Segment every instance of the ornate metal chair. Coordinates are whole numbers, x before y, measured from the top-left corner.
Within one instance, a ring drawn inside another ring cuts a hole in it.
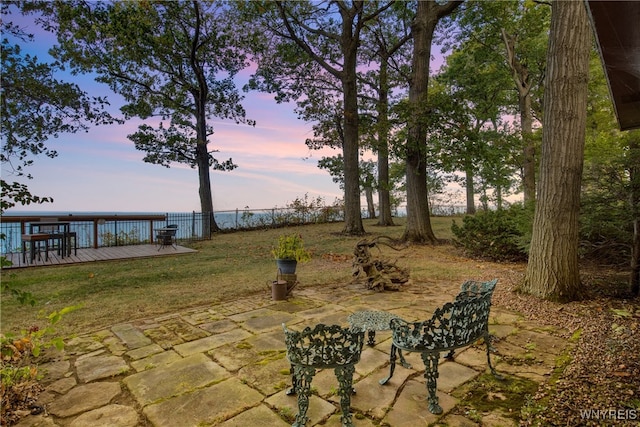
[[[307,327],[301,331],[291,331],[283,324],[288,359],[291,365],[292,383],[292,389],[287,392],[288,395],[297,394],[298,413],[292,427],[303,427],[309,419],[306,415],[309,406],[310,386],[317,369],[333,368],[339,383],[340,404],[342,412],[342,426],[349,427],[353,426],[350,411],[350,403],[355,365],[360,359],[362,349],[364,341],[364,330],[345,328],[340,326],[319,324],[313,327]]]
[[[488,365],[491,371],[496,377],[500,377],[492,366],[490,358],[490,341],[488,329],[488,323],[493,290],[496,281],[486,283],[484,293],[480,285],[477,293],[472,283],[465,291],[460,293],[453,302],[449,302],[435,311],[431,319],[420,322],[407,322],[400,318],[392,319],[390,323],[392,334],[392,343],[390,359],[390,375],[379,382],[384,385],[392,378],[395,367],[397,350],[420,352],[425,366],[425,373],[426,385],[428,393],[429,411],[435,414],[442,413],[442,409],[439,405],[436,393],[438,373],[438,362],[441,352],[449,351],[451,356],[453,350],[470,345],[482,337],[486,345],[486,350]]]
[[[498,279],[494,279],[487,282],[481,282],[470,280],[466,281],[461,285],[461,289],[457,296],[456,295],[456,300],[467,297],[474,297],[480,294],[488,292],[492,295],[495,289]]]
[[[461,289],[457,296],[456,295],[456,300],[460,300],[466,298],[474,297],[485,293],[489,293],[491,299],[497,283],[498,279],[494,279],[487,282],[481,282],[470,280],[466,281],[461,285]],[[445,357],[446,359],[453,360],[455,350],[451,350]],[[488,333],[488,322],[487,324],[487,335]]]

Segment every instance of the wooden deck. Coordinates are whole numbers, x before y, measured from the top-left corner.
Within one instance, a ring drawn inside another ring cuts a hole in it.
[[[40,266],[60,265],[112,260],[140,258],[180,254],[193,253],[198,251],[186,247],[178,246],[175,248],[171,246],[166,246],[159,250],[159,246],[151,244],[145,245],[137,245],[97,248],[77,249],[77,256],[72,252],[71,256],[66,256],[63,258],[54,251],[49,251],[48,260],[46,261],[43,253],[39,258],[37,254],[33,263],[29,263],[29,254],[27,253],[25,264],[22,259],[22,253],[16,253],[6,254],[5,257],[14,264],[7,269]]]

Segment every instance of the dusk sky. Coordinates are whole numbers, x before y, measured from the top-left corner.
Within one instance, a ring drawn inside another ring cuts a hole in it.
[[[32,211],[186,212],[200,211],[197,170],[181,164],[174,164],[170,169],[141,161],[145,153],[137,150],[126,136],[136,131],[139,121],[130,121],[123,125],[100,126],[92,129],[87,133],[64,135],[49,141],[48,146],[58,151],[57,158],[38,157],[29,171],[35,178],[27,182],[33,194],[52,196],[55,202],[42,205],[16,206],[13,210]],[[336,197],[342,197],[341,191],[326,171],[316,168],[322,152],[310,152],[303,141],[312,136],[311,125],[296,119],[292,105],[279,105],[267,94],[249,93],[244,103],[248,117],[257,121],[256,127],[213,121],[215,133],[211,138],[210,149],[220,150],[214,155],[220,160],[231,158],[240,167],[230,172],[211,171],[214,210],[281,207],[306,193],[312,198],[320,196],[330,205]],[[322,151],[332,156],[332,151]]]
[[[135,132],[141,121],[132,119],[123,125],[93,127],[88,133],[64,134],[47,142],[48,147],[57,150],[58,156],[52,160],[44,156],[36,157],[33,165],[26,171],[35,177],[31,180],[22,179],[36,195],[54,197],[54,203],[25,206],[19,205],[8,211],[40,211],[161,212],[179,212],[200,211],[197,170],[176,163],[169,168],[143,162],[144,152],[136,150],[127,135]],[[342,198],[342,192],[327,172],[316,167],[318,160],[324,155],[336,155],[339,151],[332,150],[310,151],[303,142],[312,136],[312,124],[297,119],[293,104],[277,104],[270,94],[251,92],[246,94],[243,103],[248,118],[257,122],[255,127],[212,120],[215,134],[211,136],[209,148],[219,150],[215,155],[221,162],[231,157],[238,168],[229,172],[211,171],[214,210],[244,209],[247,205],[252,209],[282,207],[307,193],[310,198],[323,197],[326,204],[332,204],[336,198]],[[41,62],[50,62],[47,51],[55,42],[55,37],[32,25],[26,31],[36,35],[35,43],[21,43],[24,52],[37,55]],[[113,112],[118,113],[119,99],[106,85],[95,82],[93,78],[62,75],[58,79],[75,82],[91,95],[107,96],[111,103]],[[246,69],[236,78],[239,88],[249,79],[251,71]],[[3,179],[13,182],[14,178],[4,166],[2,172]],[[27,23],[29,18],[20,17],[20,21]]]
[[[64,134],[50,140],[45,144],[59,153],[53,160],[44,156],[33,157],[34,164],[26,169],[34,179],[15,178],[5,166],[2,171],[2,178],[10,182],[16,180],[27,183],[32,194],[52,197],[55,202],[26,206],[18,205],[6,213],[45,211],[80,212],[179,212],[200,211],[197,170],[182,164],[174,164],[169,168],[143,162],[144,152],[136,150],[127,135],[135,132],[142,121],[135,119],[120,125],[93,127],[88,133]],[[255,127],[210,118],[215,132],[210,138],[209,150],[219,150],[214,156],[221,161],[231,158],[238,168],[229,172],[211,171],[212,191],[215,211],[250,208],[255,209],[267,209],[285,206],[294,200],[308,195],[309,199],[323,198],[328,206],[344,195],[327,171],[318,168],[317,163],[322,157],[339,154],[340,150],[325,149],[318,151],[310,151],[303,141],[313,136],[311,124],[299,120],[294,112],[295,104],[277,104],[272,95],[258,92],[248,92],[243,102],[248,118],[256,121]],[[12,17],[14,22],[20,22],[27,32],[35,35],[35,42],[20,42],[23,52],[37,56],[41,62],[51,62],[47,51],[56,42],[55,37],[35,25],[30,17]],[[121,98],[110,90],[107,85],[95,82],[92,76],[72,76],[68,73],[55,76],[61,80],[75,82],[91,96],[105,96],[110,100],[112,113],[120,117]],[[238,88],[242,87],[250,77],[252,70],[246,68],[236,78]],[[444,61],[432,58],[431,69],[438,69]],[[362,208],[367,208],[363,197]]]

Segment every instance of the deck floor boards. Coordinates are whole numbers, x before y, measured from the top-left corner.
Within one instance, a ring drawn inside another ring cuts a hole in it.
[[[5,254],[6,258],[14,264],[6,268],[21,268],[39,266],[60,265],[112,260],[129,259],[192,253],[198,251],[181,246],[174,247],[168,246],[160,248],[159,246],[151,244],[143,245],[117,246],[112,247],[77,249],[77,256],[73,253],[69,256],[62,257],[54,250],[50,250],[48,256],[48,260],[45,260],[44,253],[36,256],[34,262],[30,263],[29,253],[26,254],[26,264],[22,258],[22,253],[15,253]]]

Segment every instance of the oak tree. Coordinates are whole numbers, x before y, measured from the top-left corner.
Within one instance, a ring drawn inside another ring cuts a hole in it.
[[[403,236],[403,240],[418,243],[436,243],[437,239],[431,227],[427,182],[426,141],[427,128],[423,116],[429,113],[426,109],[432,43],[436,26],[439,20],[451,13],[462,1],[448,1],[443,3],[434,1],[419,1],[417,5],[417,10],[415,18],[412,24],[413,48],[409,94],[410,114],[408,125],[406,150],[407,223]]]
[[[338,1],[322,1],[320,2],[268,2],[253,5],[259,9],[259,14],[255,16],[268,34],[268,38],[273,38],[275,47],[281,52],[297,52],[297,59],[292,54],[280,59],[281,63],[292,57],[294,61],[302,59],[306,60],[297,73],[303,72],[309,75],[309,69],[316,69],[315,76],[327,74],[340,83],[343,113],[342,121],[343,137],[342,151],[344,164],[344,189],[345,217],[343,234],[363,234],[364,230],[361,216],[359,178],[359,150],[357,69],[358,65],[358,49],[365,26],[393,4],[393,2]],[[260,75],[270,81],[273,89],[281,94],[289,89],[285,82],[292,77],[276,71],[281,68],[272,62],[259,63],[263,68]]]
[[[547,45],[550,8],[548,2],[524,0],[506,0],[498,2],[490,2],[479,0],[466,1],[455,23],[459,30],[450,32],[457,35],[448,38],[447,44],[457,45],[471,42],[474,46],[476,54],[484,57],[486,62],[492,62],[498,71],[511,80],[510,89],[516,94],[513,103],[513,110],[518,116],[521,135],[521,164],[522,186],[525,202],[533,202],[535,198],[536,141],[534,125],[542,120],[541,111],[542,80],[545,72],[545,50]]]
[[[399,120],[394,120],[393,109],[401,99],[405,97],[409,79],[409,69],[411,49],[411,39],[410,24],[415,13],[414,6],[407,2],[396,2],[391,8],[380,14],[363,35],[363,41],[359,53],[364,69],[357,74],[361,84],[360,95],[362,99],[361,108],[362,113],[370,116],[373,122],[362,128],[369,134],[370,145],[377,158],[377,186],[379,211],[378,226],[394,226],[392,215],[392,186],[389,163],[393,147],[390,147]]]
[[[527,293],[554,301],[570,301],[578,298],[581,288],[578,261],[580,194],[583,164],[586,124],[589,60],[591,44],[591,31],[583,2],[557,1],[552,3],[551,25],[547,58],[547,71],[545,81],[543,132],[539,187],[537,196],[531,245],[526,273],[521,289]]]
[[[123,1],[89,3],[82,1],[58,2],[47,4],[44,10],[50,29],[56,32],[59,45],[52,51],[58,59],[70,64],[74,72],[92,72],[98,75],[96,80],[106,84],[126,101],[121,110],[127,119],[137,117],[145,121],[136,132],[128,136],[138,149],[145,152],[144,161],[168,167],[174,162],[186,164],[198,171],[200,206],[202,213],[208,213],[210,222],[203,222],[203,233],[208,234],[219,229],[214,219],[210,169],[231,170],[237,166],[230,160],[218,161],[209,148],[210,138],[214,131],[211,118],[227,119],[239,123],[254,124],[246,119],[242,101],[233,79],[236,74],[247,65],[244,53],[239,49],[235,38],[238,33],[227,16],[228,4],[209,1],[193,1],[179,2],[133,2]]]

